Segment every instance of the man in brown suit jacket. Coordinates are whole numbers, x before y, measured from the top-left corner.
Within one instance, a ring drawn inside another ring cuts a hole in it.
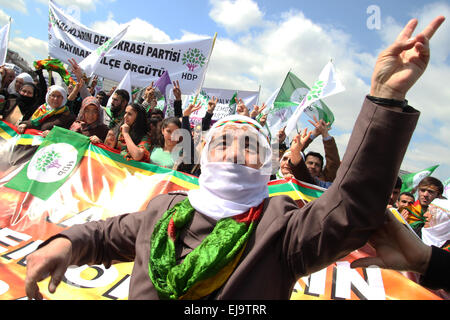
[[[371,235],[382,226],[386,216],[386,206],[405,152],[419,117],[419,112],[406,104],[405,95],[426,69],[429,59],[428,41],[443,21],[445,17],[438,17],[421,33],[411,38],[418,21],[414,19],[409,22],[393,44],[379,55],[373,75],[370,95],[365,100],[334,183],[320,198],[301,208],[288,196],[266,197],[268,193],[262,186],[271,173],[260,160],[261,148],[257,153],[246,140],[245,149],[238,149],[232,134],[230,143],[223,143],[218,133],[225,135],[236,128],[254,132],[261,130],[251,119],[234,119],[234,124],[222,123],[212,128],[213,132],[202,156],[202,173],[199,179],[200,189],[187,195],[168,194],[155,197],[143,212],[133,213],[75,226],[48,240],[36,251],[27,257],[26,293],[29,298],[43,299],[36,283],[50,275],[49,291],[54,292],[69,265],[103,264],[107,267],[117,261],[134,261],[129,294],[130,299],[186,298],[229,299],[288,299],[298,278],[320,270],[365,244]],[[215,270],[209,277],[201,279],[204,286],[187,285],[187,290],[164,292],[176,275],[172,268],[166,278],[161,278],[154,268],[164,262],[153,257],[160,237],[173,239],[174,249],[173,263],[178,265],[189,259],[217,228],[222,229],[221,238],[225,238],[234,231],[221,227],[231,215],[235,221],[250,221],[243,248],[219,272]],[[186,209],[180,203],[190,208],[190,219],[186,225],[180,225],[178,217],[161,230],[161,221]],[[219,280],[214,277],[226,268],[226,276],[214,290],[202,292]],[[212,201],[200,197],[200,202],[198,196],[207,195]],[[259,147],[265,142],[258,136]],[[239,165],[239,156],[245,165]],[[425,255],[423,263],[429,263]],[[245,177],[254,177],[249,182]]]

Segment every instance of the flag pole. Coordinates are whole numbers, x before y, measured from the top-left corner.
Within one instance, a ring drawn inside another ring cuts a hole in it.
[[[261,86],[260,84],[259,87],[258,94],[257,105],[259,105],[260,98]]]
[[[215,34],[213,38],[212,46],[209,54],[208,59],[206,66],[206,69],[207,69],[209,65],[210,58],[212,54],[212,52],[214,48],[217,36],[217,32],[215,32]],[[201,84],[195,96],[193,103],[195,106],[197,99],[197,98],[200,92],[202,87],[203,87],[204,79],[205,81],[206,71],[207,70],[205,70],[201,83]]]
[[[52,86],[52,72],[51,70],[47,70],[48,72],[48,76],[49,82],[48,87]],[[48,59],[51,59],[50,55],[49,57],[48,55]]]

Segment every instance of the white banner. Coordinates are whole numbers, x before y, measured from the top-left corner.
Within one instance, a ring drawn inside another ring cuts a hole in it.
[[[202,119],[206,114],[208,105],[208,101],[214,97],[218,99],[218,101],[213,114],[212,123],[231,114],[235,114],[230,110],[230,100],[236,92],[238,99],[242,99],[244,103],[250,111],[253,110],[253,106],[258,103],[259,95],[259,91],[246,91],[222,89],[203,88],[197,98],[196,104],[201,103],[202,108],[192,113],[190,117],[191,124],[201,124]],[[183,110],[187,108],[188,105],[194,101],[195,95],[191,95],[184,101]]]
[[[3,26],[0,30],[0,65],[1,65],[5,64],[7,53],[9,37],[10,23],[10,21],[7,25]]]
[[[173,82],[178,80],[185,94],[193,94],[201,87],[213,44],[213,38],[184,42],[179,41],[170,43],[156,44],[123,40],[101,59],[100,64],[96,70],[95,74],[117,82],[121,81],[127,72],[131,71],[132,85],[136,87],[147,87],[152,81],[156,81],[167,69]],[[110,39],[110,37],[100,34],[86,27],[66,14],[49,0],[49,55],[68,64],[68,59],[73,58],[79,63],[93,51]]]

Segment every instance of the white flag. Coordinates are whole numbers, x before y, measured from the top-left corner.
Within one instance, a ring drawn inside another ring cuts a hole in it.
[[[9,37],[10,23],[8,23],[8,24],[1,28],[0,31],[0,65],[4,65],[6,60],[8,45]]]
[[[124,77],[118,85],[113,93],[110,97],[108,101],[107,106],[109,108],[111,107],[112,97],[117,90],[122,89],[127,90],[130,96],[130,101],[132,101],[132,95],[131,76],[131,72],[132,71],[128,70]]]
[[[115,36],[107,41],[99,47],[88,56],[84,60],[79,63],[80,68],[83,70],[88,78],[91,77],[100,63],[101,59],[109,53],[122,39],[125,35],[128,30],[129,26],[128,24],[124,29]]]
[[[319,80],[315,83],[311,89],[301,102],[297,108],[293,115],[289,120],[286,127],[285,132],[287,136],[290,136],[290,133],[294,130],[299,119],[302,114],[306,108],[316,101],[324,98],[341,92],[345,90],[345,88],[337,77],[334,67],[331,60],[323,69],[319,76]]]

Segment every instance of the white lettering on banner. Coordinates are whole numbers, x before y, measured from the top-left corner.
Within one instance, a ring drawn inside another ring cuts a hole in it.
[[[380,269],[375,267],[365,268],[363,270],[366,276],[367,280],[363,279],[358,272],[350,267],[350,263],[346,261],[337,262],[336,271],[335,289],[334,294],[335,298],[351,299],[351,290],[361,299],[374,300],[385,300],[386,298],[383,282]]]
[[[337,262],[336,266],[325,268],[299,280],[305,283],[304,291],[301,286],[296,284],[294,288],[294,293],[298,293],[303,291],[303,294],[318,297],[326,294],[327,282],[327,273],[332,272],[331,295],[329,298],[337,300],[350,299],[352,291],[360,300],[385,300],[386,298],[381,271],[381,269],[376,267],[366,268],[362,269],[364,276],[363,278],[357,270],[350,268],[350,263],[346,261],[341,262]]]
[[[104,297],[116,300],[117,299],[125,299],[128,297],[129,293],[129,288],[131,277],[128,273],[116,284],[109,290],[103,294]]]
[[[252,111],[254,105],[259,101],[259,91],[244,91],[224,89],[202,88],[200,93],[197,97],[196,104],[201,103],[202,108],[194,112],[190,117],[190,121],[193,126],[201,123],[202,119],[206,114],[208,106],[208,101],[214,97],[218,100],[213,113],[212,123],[225,117],[235,113],[230,108],[230,100],[237,91],[238,98],[243,100],[244,104]],[[193,103],[196,96],[191,94],[185,101],[182,109],[186,109],[189,104]]]
[[[40,240],[36,240],[22,247],[17,250],[9,252],[6,254],[2,256],[4,258],[14,260],[22,259],[23,258],[35,251],[38,247],[44,241]],[[19,265],[20,264],[26,265],[25,260],[25,258],[23,261],[19,261]]]
[[[0,244],[2,244],[6,246],[16,246],[22,241],[26,241],[32,238],[30,236],[26,234],[15,231],[8,228],[4,228],[0,230]],[[0,245],[0,253],[2,253],[7,251],[9,250],[5,248]]]
[[[92,266],[84,265],[80,267],[74,266],[69,266],[65,274],[63,281],[75,287],[88,288],[95,288],[104,287],[109,285],[113,283],[118,278],[119,274],[118,270],[112,265],[108,270],[102,265],[94,265]],[[89,268],[96,270],[97,274],[94,278],[89,280],[82,277],[81,274],[84,271]]]
[[[137,87],[147,87],[152,81],[156,81],[167,69],[172,81],[178,80],[185,94],[194,94],[202,84],[213,44],[213,37],[190,41],[178,41],[169,43],[153,44],[124,40],[120,41],[102,60],[95,72],[96,75],[112,80],[120,82],[127,70],[132,70],[131,85]],[[73,58],[79,63],[93,51],[110,39],[108,36],[98,34],[67,15],[50,0],[49,5],[49,18],[48,39],[49,55],[62,61],[68,63],[68,59]]]
[[[321,270],[310,275],[305,282],[307,284],[305,288],[304,293],[309,295],[316,296],[324,295],[325,293],[327,268]]]

